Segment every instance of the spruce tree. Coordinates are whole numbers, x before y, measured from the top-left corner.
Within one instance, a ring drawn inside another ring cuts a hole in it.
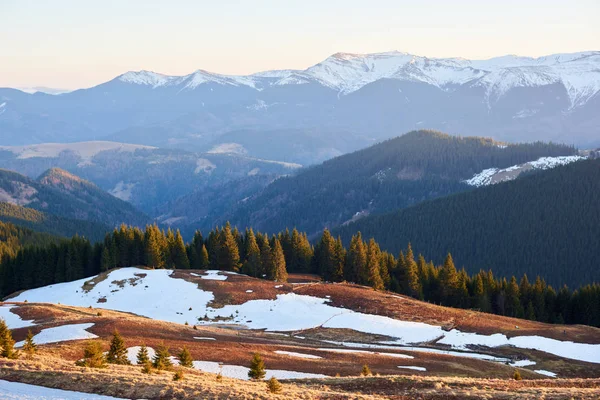
[[[163,342],[162,344],[158,346],[153,359],[153,367],[158,370],[171,370],[173,366],[172,362],[170,358],[171,356],[168,347],[166,347]]]
[[[22,349],[24,353],[25,353],[30,357],[31,357],[35,354],[37,350],[37,346],[34,341],[33,338],[34,336],[31,330],[28,330],[28,332]]]
[[[278,380],[274,377],[271,377],[267,382],[267,387],[270,393],[276,394],[282,392],[282,386]]]
[[[344,270],[344,280],[351,282],[364,284],[367,283],[360,278],[360,274],[366,270],[366,252],[364,243],[360,232],[357,232],[357,234],[352,236],[347,256],[346,264]]]
[[[406,293],[411,296],[417,298],[422,298],[422,289],[421,284],[419,280],[417,264],[415,261],[413,252],[411,244],[409,242],[407,249],[407,253],[405,257],[405,280],[403,284],[407,292]]]
[[[146,345],[142,345],[139,349],[137,355],[137,364],[140,365],[145,365],[150,362],[150,360],[148,350]]]
[[[380,251],[379,247],[371,237],[367,249],[367,263],[366,267],[367,271],[367,284],[377,290],[382,290],[384,287],[380,272]]]
[[[108,363],[115,364],[126,365],[131,364],[127,356],[127,349],[124,343],[123,339],[117,330],[115,329],[113,333],[113,337],[111,341],[110,347],[106,357]]]
[[[228,271],[239,271],[239,252],[238,243],[233,233],[232,233],[230,225],[228,221],[219,236],[219,243],[217,255],[217,269]]]
[[[364,364],[362,368],[361,375],[364,376],[371,376],[372,374],[372,373],[368,365],[366,364]]]
[[[266,372],[264,363],[259,353],[254,353],[253,357],[250,364],[250,369],[248,373],[249,378],[256,380],[261,380],[265,378]]]
[[[250,276],[257,277],[262,269],[261,264],[261,253],[254,234],[253,230],[249,229],[246,233],[245,238],[245,259],[244,263],[242,267],[242,272]]]
[[[192,368],[193,366],[193,361],[190,353],[186,347],[184,346],[180,353],[179,352],[177,358],[178,356],[179,364],[180,366],[188,368]]]
[[[1,349],[0,356],[5,358],[14,359],[18,358],[18,353],[14,349],[15,340],[14,342],[11,331],[8,329],[2,329],[4,334],[0,338],[0,345]]]
[[[77,365],[92,368],[107,368],[106,358],[103,352],[101,343],[96,341],[89,341],[84,350],[84,355],[83,360],[76,362]]]
[[[279,282],[287,282],[288,274],[286,268],[284,253],[279,240],[275,237],[273,238],[272,255],[272,263],[270,267],[270,271],[267,271],[267,278]]]
[[[458,279],[458,273],[455,267],[452,257],[450,253],[448,253],[445,260],[444,264],[440,272],[439,280],[440,279],[441,298],[448,303],[446,304],[451,306],[455,305],[456,297],[455,299],[457,293],[459,284]]]
[[[261,269],[259,273],[258,272],[258,277],[266,277],[267,271],[268,269],[272,268],[273,259],[272,254],[272,250],[267,236],[259,233],[256,236],[257,242],[259,246],[261,257]]]
[[[185,247],[185,244],[179,230],[177,230],[175,234],[170,243],[170,251],[171,261],[174,268],[181,269],[190,269],[190,264]]]

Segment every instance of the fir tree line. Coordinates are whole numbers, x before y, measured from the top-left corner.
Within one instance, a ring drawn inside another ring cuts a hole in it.
[[[339,237],[335,239],[327,229],[313,247],[304,233],[287,230],[271,237],[248,228],[242,233],[228,223],[223,227],[217,227],[205,237],[198,231],[187,245],[178,231],[162,230],[155,225],[147,226],[145,230],[123,226],[106,235],[104,242],[93,245],[85,239],[78,237],[42,247],[29,247],[19,250],[15,256],[5,256],[0,265],[1,286],[3,296],[16,291],[92,276],[116,267],[145,266],[156,268],[197,269],[211,269],[240,272],[250,276],[284,282],[288,273],[316,273],[329,282],[351,282],[372,287],[377,290],[388,290],[447,306],[476,309],[486,312],[552,323],[578,323],[600,327],[600,284],[591,284],[572,291],[565,286],[557,291],[538,276],[532,284],[527,277],[496,278],[491,270],[470,275],[463,269],[458,271],[449,253],[442,265],[436,265],[421,255],[415,256],[410,245],[396,256],[382,249],[374,239],[364,241],[360,233],[354,234],[347,249]]]

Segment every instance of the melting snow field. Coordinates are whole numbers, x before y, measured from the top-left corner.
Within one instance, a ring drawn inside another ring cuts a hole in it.
[[[21,319],[18,315],[11,312],[11,309],[16,307],[9,305],[2,305],[0,308],[0,318],[4,320],[10,329],[16,329],[35,325],[30,321],[26,321]]]
[[[515,179],[519,174],[506,174],[513,171],[534,169],[545,170],[585,159],[585,157],[577,156],[559,156],[557,157],[542,157],[537,160],[518,165],[515,165],[504,169],[492,168],[486,169],[475,175],[464,182],[470,185],[478,187]],[[503,175],[501,179],[496,178],[500,175]]]
[[[595,363],[600,363],[600,345],[580,343],[576,343],[569,341],[563,341],[537,336],[519,336],[508,339],[504,334],[483,335],[472,333],[466,333],[456,330],[452,330],[445,335],[438,343],[451,345],[456,348],[466,348],[470,345],[477,345],[491,347],[507,346],[512,346],[525,349],[533,349],[556,355],[561,357]]]
[[[534,370],[536,373],[550,377],[554,377],[553,378],[557,376],[557,374],[549,371],[543,370]]]
[[[413,366],[398,366],[398,368],[404,369],[408,369],[418,371],[427,371],[425,367]]]
[[[94,325],[93,323],[85,323],[83,324],[72,324],[49,328],[44,329],[33,338],[36,344],[41,344],[54,343],[73,340],[93,339],[99,336],[86,331]],[[24,340],[15,344],[16,347],[20,347],[24,345]]]
[[[322,359],[322,357],[314,355],[301,353],[286,351],[274,351],[274,353],[282,355],[286,355],[292,357],[307,359]]]
[[[241,366],[224,364],[220,366],[218,362],[204,361],[193,361],[194,368],[202,371],[216,374],[220,372],[223,376],[238,379],[249,380],[248,374],[249,368]],[[320,374],[315,374],[284,370],[273,370],[267,369],[265,379],[273,377],[277,379],[297,379],[320,378],[327,378],[328,376]]]
[[[414,357],[409,355],[394,353],[380,352],[368,351],[364,350],[344,349],[323,348],[319,348],[320,351],[325,351],[337,353],[344,353],[363,354],[367,354],[384,356],[409,359],[414,359]]]
[[[214,298],[212,292],[203,291],[194,283],[171,277],[172,270],[146,270],[134,268],[124,268],[111,272],[106,279],[98,283],[87,293],[81,288],[88,279],[48,286],[23,292],[11,301],[45,302],[66,304],[74,306],[103,308],[129,312],[155,319],[178,323],[212,324],[198,320],[206,315],[212,320],[216,317],[229,318],[228,323],[241,324],[255,330],[282,331],[297,331],[318,327],[348,329],[371,334],[385,335],[397,339],[391,344],[406,345],[433,342],[449,345],[456,349],[468,349],[472,345],[492,347],[507,346],[529,349],[534,349],[563,357],[600,364],[600,345],[562,341],[536,336],[522,336],[509,339],[503,334],[482,335],[454,330],[447,332],[440,327],[423,323],[402,321],[382,316],[366,314],[327,305],[330,300],[292,293],[281,294],[274,300],[252,300],[240,305],[229,305],[216,309],[207,306]],[[487,355],[469,354],[430,349],[414,348],[415,351],[441,352],[445,354],[466,356],[495,361],[500,359]],[[217,271],[208,271],[201,278],[224,280],[228,276]],[[10,311],[0,309],[5,314]],[[24,323],[18,319],[16,323]]]
[[[116,399],[118,398],[105,396],[50,388],[14,382],[11,382],[0,380],[0,398],[8,400],[94,400],[103,400]]]

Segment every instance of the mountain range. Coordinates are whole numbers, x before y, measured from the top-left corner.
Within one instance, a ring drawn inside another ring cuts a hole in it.
[[[249,156],[308,164],[316,163],[413,129],[438,129],[449,133],[474,136],[485,135],[501,141],[519,141],[551,140],[586,147],[600,144],[596,128],[600,123],[600,52],[592,51],[535,58],[507,56],[480,61],[456,58],[436,59],[395,52],[362,55],[339,53],[305,70],[269,71],[246,76],[229,76],[199,70],[186,76],[169,76],[147,71],[127,72],[110,81],[91,88],[55,95],[40,93],[29,94],[13,89],[0,89],[0,128],[4,145],[20,145],[36,143],[105,140],[207,152],[213,149],[234,149]],[[266,135],[288,145],[263,149],[255,145]]]
[[[56,216],[73,220],[91,221],[104,226],[113,227],[123,223],[136,226],[142,226],[152,221],[148,216],[138,210],[129,203],[110,195],[94,184],[80,178],[56,167],[48,170],[35,180],[12,171],[0,170],[0,202],[36,210]],[[18,213],[13,212],[14,208],[6,214],[10,217],[30,221],[38,219],[43,220],[43,215],[31,217],[18,217]]]
[[[200,154],[177,149],[161,149],[140,145],[95,141],[97,142],[53,143],[19,146],[0,146],[0,168],[13,170],[35,179],[49,168],[59,168],[92,182],[119,199],[127,201],[146,213],[156,217],[166,213],[165,206],[179,198],[200,189],[205,195],[218,190],[225,184],[241,179],[245,182],[256,182],[260,190],[278,176],[289,174],[301,167],[301,165],[254,158],[238,154],[213,152]],[[240,200],[248,195],[240,197],[233,193],[233,199]]]

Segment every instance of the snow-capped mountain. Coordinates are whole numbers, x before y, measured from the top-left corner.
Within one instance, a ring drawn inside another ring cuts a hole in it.
[[[185,76],[170,76],[148,71],[130,71],[98,86],[56,96],[32,95],[11,89],[0,89],[0,145],[21,145],[44,142],[106,140],[207,151],[224,143],[233,143],[245,147],[266,135],[282,142],[294,141],[293,147],[302,149],[300,158],[294,150],[269,154],[248,153],[252,156],[306,164],[322,161],[327,155],[344,153],[413,129],[435,129],[454,134],[490,136],[502,141],[552,140],[589,148],[600,145],[600,50],[568,54],[559,54],[536,58],[506,56],[483,60],[452,58],[437,59],[396,52],[369,54],[338,53],[307,69],[266,71],[245,76],[226,75],[199,70]],[[223,141],[219,137],[232,132],[244,132],[247,137]],[[322,142],[314,149],[314,140]],[[303,150],[312,148],[308,156]]]
[[[561,83],[566,87],[572,107],[581,106],[600,91],[600,52],[585,52],[570,54],[558,54],[536,58],[509,56],[498,57],[487,60],[469,60],[458,58],[437,59],[418,56],[400,52],[385,52],[387,53],[361,54],[338,53],[303,71],[295,70],[268,71],[246,76],[221,75],[200,70],[185,76],[169,76],[147,71],[127,72],[117,78],[124,82],[150,86],[154,88],[164,86],[182,86],[186,89],[193,89],[205,83],[214,83],[222,85],[245,86],[260,90],[269,85],[285,85],[317,82],[342,94],[348,94],[356,91],[369,84],[382,79],[390,79],[425,83],[444,89],[458,85],[479,86],[485,88],[488,99],[501,97],[511,89],[519,87],[533,87]]]

